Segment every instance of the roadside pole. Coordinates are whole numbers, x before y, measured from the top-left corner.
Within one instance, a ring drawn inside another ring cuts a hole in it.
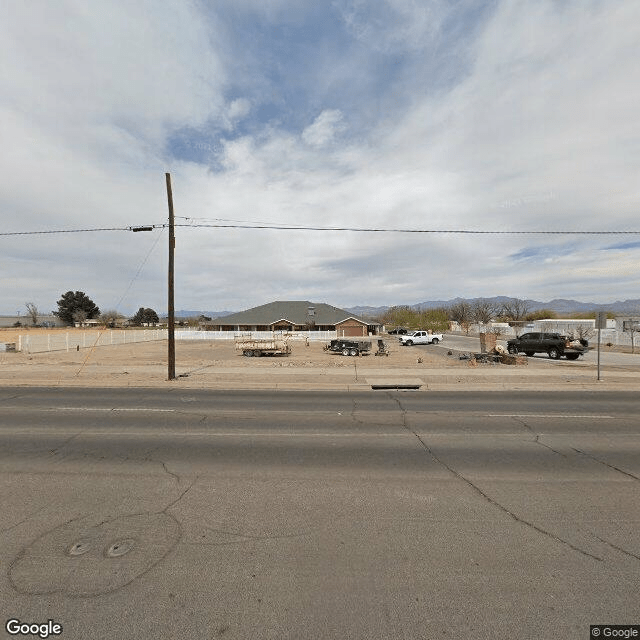
[[[607,315],[606,312],[596,312],[596,325],[598,333],[598,337],[597,338],[598,342],[597,361],[597,381],[601,381],[600,368],[601,341],[601,332],[602,328],[606,328],[606,319]]]

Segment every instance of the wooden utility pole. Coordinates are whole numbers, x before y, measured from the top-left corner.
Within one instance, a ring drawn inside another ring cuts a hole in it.
[[[174,294],[174,261],[175,239],[175,226],[174,213],[170,173],[166,173],[166,184],[168,200],[169,216],[169,247],[168,270],[168,380],[174,380],[176,376],[175,373],[175,317]]]

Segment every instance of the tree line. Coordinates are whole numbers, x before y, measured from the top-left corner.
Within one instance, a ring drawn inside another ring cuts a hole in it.
[[[107,327],[113,327],[128,318],[115,310],[108,310],[103,313],[91,298],[81,291],[67,291],[57,302],[58,310],[51,312],[67,325],[71,325],[93,319]],[[136,326],[159,323],[158,313],[151,308],[140,307],[138,311],[128,320],[129,324]],[[27,315],[34,326],[38,323],[39,311],[36,305],[31,302],[26,302]]]
[[[456,322],[464,329],[468,329],[471,324],[487,324],[492,322],[519,323],[547,319],[557,319],[558,315],[553,309],[541,309],[533,311],[529,303],[524,299],[513,298],[498,304],[491,300],[481,298],[470,301],[462,300],[447,307],[441,307],[426,309],[416,309],[406,305],[391,307],[375,319],[386,327],[403,327],[409,329],[422,329],[440,332],[447,330],[451,322]],[[584,318],[595,318],[595,312],[570,314],[569,317]],[[614,313],[608,316],[614,318]]]

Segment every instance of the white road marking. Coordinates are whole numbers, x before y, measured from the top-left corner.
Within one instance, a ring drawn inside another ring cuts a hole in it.
[[[124,431],[102,430],[68,430],[62,431],[53,429],[49,430],[42,429],[38,430],[19,428],[0,428],[0,434],[14,434],[40,436],[44,435],[65,437],[76,434],[81,438],[95,436],[159,436],[168,435],[174,437],[262,437],[266,438],[277,437],[310,438],[328,438],[371,437],[391,438],[404,437],[415,437],[413,433],[402,431],[390,433],[343,432],[339,433],[269,432],[232,432],[159,430],[153,427],[146,430],[128,430]]]
[[[584,415],[560,414],[487,414],[483,417],[510,417],[533,418],[569,418],[592,419],[615,419],[615,416],[603,415],[596,414]]]
[[[55,408],[37,409],[41,411],[86,411],[109,412],[158,412],[169,413],[176,412],[179,410],[173,409],[143,408],[122,408],[118,407],[108,408],[78,407],[53,407]]]

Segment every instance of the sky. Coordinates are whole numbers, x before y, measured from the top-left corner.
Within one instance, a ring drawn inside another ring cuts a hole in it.
[[[83,291],[102,309],[132,314],[141,306],[167,311],[168,214],[165,172],[171,175],[176,220],[175,309],[237,311],[276,300],[306,300],[344,307],[413,304],[428,300],[501,295],[542,300],[561,298],[598,302],[640,298],[640,235],[450,234],[239,228],[249,226],[492,231],[640,231],[640,40],[637,36],[640,6],[636,0],[193,0],[103,0],[97,3],[35,0],[4,3],[0,34],[0,212],[0,314],[25,314],[27,301],[48,313],[66,290]],[[132,233],[128,227],[155,225],[153,232]]]

